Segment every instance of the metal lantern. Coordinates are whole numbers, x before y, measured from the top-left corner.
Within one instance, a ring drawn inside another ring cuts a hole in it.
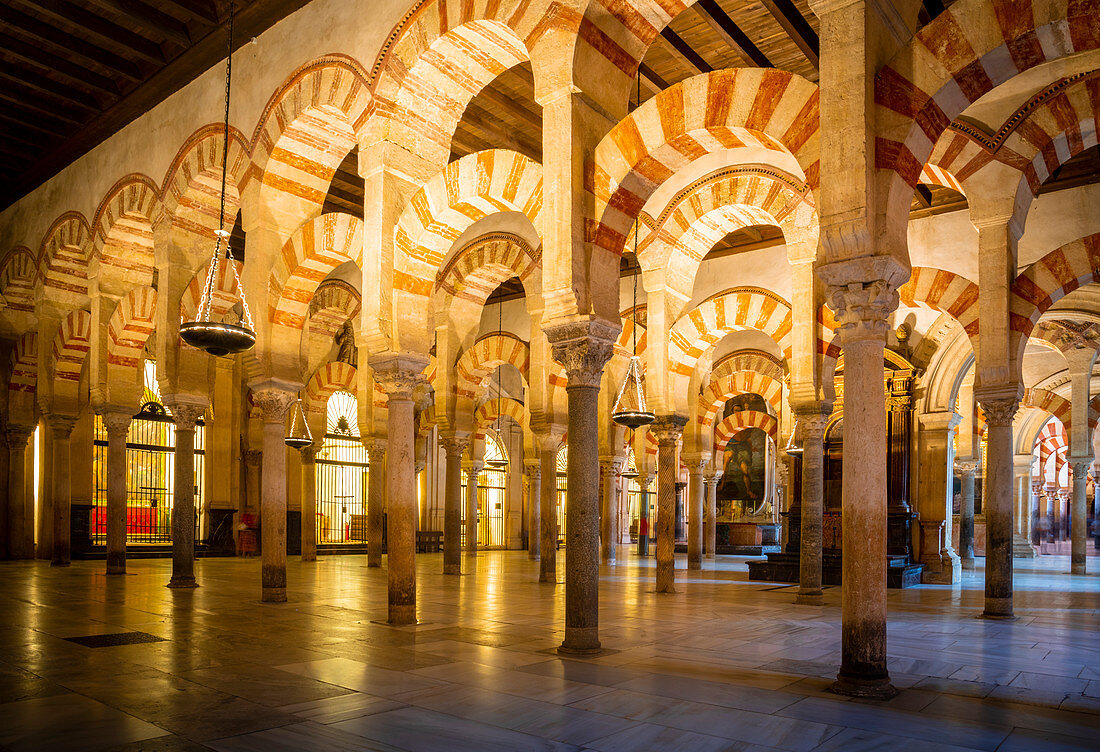
[[[304,411],[300,398],[299,398],[291,412],[290,428],[283,441],[289,447],[300,450],[311,446],[314,442]]]
[[[796,419],[787,443],[783,450],[788,456],[799,456],[803,454],[803,447],[800,442],[796,442],[796,436],[798,435],[799,427],[799,421]]]
[[[641,362],[637,354],[637,279],[640,266],[633,275],[633,307],[631,311],[633,322],[632,335],[633,339],[632,354],[624,380],[620,388],[613,408],[612,419],[617,424],[633,429],[652,424],[657,416],[647,409],[645,397],[644,379]],[[637,255],[638,235],[640,231],[640,221],[635,225],[634,238],[635,262],[637,264]]]
[[[229,120],[231,85],[231,67],[233,44],[233,4],[231,1],[228,25],[228,48],[226,73],[224,131],[219,222],[219,228],[216,232],[217,239],[209,266],[197,317],[194,321],[182,323],[179,330],[180,337],[185,343],[215,356],[231,355],[252,349],[256,341],[255,330],[236,265],[231,258],[229,246],[230,232],[225,229],[226,178],[229,142]],[[237,324],[214,321],[211,316],[215,280],[219,276],[220,266],[223,262],[223,242],[225,261],[232,270],[242,309],[241,323]]]

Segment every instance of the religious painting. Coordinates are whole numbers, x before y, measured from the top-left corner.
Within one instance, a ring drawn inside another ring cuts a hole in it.
[[[765,499],[765,467],[767,434],[759,428],[748,428],[734,435],[722,451],[723,476],[716,490],[717,518],[718,522],[732,522],[757,512]],[[767,406],[761,395],[747,394],[732,398],[726,403],[722,417],[723,421],[737,411],[750,410],[767,413]]]

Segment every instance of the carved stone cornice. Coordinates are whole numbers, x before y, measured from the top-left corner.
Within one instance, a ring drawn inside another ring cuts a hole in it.
[[[268,423],[280,423],[284,421],[296,399],[296,393],[277,387],[271,387],[253,390],[253,402],[260,411],[263,422]]]
[[[599,388],[604,366],[612,358],[614,344],[619,330],[597,321],[581,321],[546,327],[544,331],[551,345],[553,359],[563,366],[567,375],[569,387],[580,386]]]
[[[682,434],[688,418],[678,415],[672,414],[660,416],[647,428],[657,441],[659,446],[665,448],[674,448]]]

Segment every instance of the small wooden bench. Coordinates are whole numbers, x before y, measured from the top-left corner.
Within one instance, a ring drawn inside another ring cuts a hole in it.
[[[416,536],[416,549],[417,553],[441,553],[443,544],[443,533],[440,531],[417,531]]]

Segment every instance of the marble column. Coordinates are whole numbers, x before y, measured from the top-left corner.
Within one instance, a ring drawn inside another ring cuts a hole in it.
[[[465,551],[466,557],[476,557],[478,552],[479,476],[483,469],[483,463],[465,462],[463,468],[466,478],[465,541],[466,539]]]
[[[704,528],[704,558],[713,559],[716,553],[716,519],[717,503],[716,498],[717,488],[723,473],[714,472],[704,476],[706,487],[706,504]]]
[[[704,497],[705,497],[704,468],[705,460],[702,455],[692,455],[684,460],[689,472],[687,518],[688,547],[687,566],[688,570],[698,570],[702,569],[703,547]]]
[[[254,402],[260,408],[262,422],[262,451],[260,512],[261,520],[261,566],[262,602],[286,602],[287,508],[286,447],[285,442],[286,418],[296,399],[296,391],[276,386],[254,389]]]
[[[1087,474],[1094,460],[1092,456],[1076,457],[1072,456],[1068,458],[1071,465],[1072,474],[1071,543],[1071,574],[1086,575],[1086,547],[1088,543],[1087,516]]]
[[[317,508],[316,485],[316,444],[300,449],[301,465],[301,562],[314,562],[317,558]]]
[[[171,514],[172,552],[172,575],[167,587],[174,588],[195,588],[197,584],[194,574],[196,525],[194,445],[196,423],[206,410],[207,404],[203,401],[181,400],[177,398],[166,403],[175,421],[174,484],[173,504]],[[283,599],[285,600],[285,545],[284,541]],[[285,515],[284,511],[284,535],[285,539]]]
[[[33,539],[30,534],[33,530],[33,476],[26,473],[29,441],[33,434],[33,428],[9,425],[6,436],[9,451],[8,502],[8,511],[9,530],[7,555],[13,559],[33,558]]]
[[[845,434],[842,489],[842,658],[840,672],[830,691],[845,695],[888,698],[898,693],[890,682],[887,666],[886,591],[887,543],[887,423],[883,368],[885,340],[890,314],[899,304],[895,285],[883,278],[851,283],[851,273],[892,273],[875,265],[892,263],[885,258],[861,259],[869,268],[843,262],[818,269],[828,286],[827,299],[837,318],[845,362]]]
[[[978,395],[978,400],[986,414],[987,424],[987,444],[984,506],[983,510],[986,522],[985,591],[985,607],[981,617],[992,619],[1013,619],[1013,496],[1013,464],[1012,423],[1018,409],[1019,399],[1015,394],[1005,397],[1005,389],[995,393],[983,392]]]
[[[558,540],[557,489],[557,470],[556,463],[560,434],[548,431],[534,433],[535,444],[539,454],[541,487],[540,492],[540,552],[539,583],[557,583],[557,569],[556,565]]]
[[[957,460],[954,466],[960,477],[960,535],[959,554],[963,570],[975,570],[975,561],[974,536],[975,532],[975,477],[978,466],[977,462],[973,460]]]
[[[568,423],[565,602],[565,635],[558,652],[565,654],[593,654],[601,649],[598,635],[599,589],[599,389],[604,367],[611,356],[616,330],[590,321],[581,323],[567,324],[545,330],[551,345],[554,359],[563,365],[567,375]]]
[[[368,454],[368,484],[367,529],[367,567],[381,567],[382,559],[383,528],[387,465],[387,439],[375,438],[366,442]]]
[[[461,525],[462,509],[462,454],[469,441],[468,436],[452,435],[440,435],[439,440],[446,453],[443,546],[443,573],[449,575],[461,575],[461,539],[462,529]]]
[[[417,493],[415,471],[414,389],[424,382],[423,370],[427,360],[403,355],[389,355],[372,362],[376,381],[387,395],[388,418],[387,431],[389,445],[386,463],[386,484],[389,500],[387,523],[388,620],[391,625],[407,625],[417,623],[415,562],[417,505]]]
[[[919,417],[920,429],[918,439],[919,454],[917,503],[919,514],[920,533],[919,560],[924,567],[921,578],[922,583],[955,584],[961,583],[961,562],[952,545],[953,453],[955,431],[962,418],[952,411],[923,412]]]
[[[1036,554],[1030,542],[1031,536],[1031,469],[1033,462],[1033,457],[1029,454],[1014,456],[1014,469],[1013,492],[1014,496],[1013,531],[1013,558],[1034,558]]]
[[[528,555],[530,560],[534,561],[540,559],[541,515],[541,463],[537,460],[524,460],[524,471],[527,477],[528,499]]]
[[[126,449],[129,428],[132,421],[133,411],[124,409],[104,410],[102,417],[107,434],[107,492],[105,516],[106,526],[106,574],[111,575],[126,573],[128,467]]]
[[[70,437],[76,421],[75,416],[51,415],[47,419],[53,440],[52,494],[53,506],[53,554],[50,566],[66,567],[71,565],[71,481],[70,456]]]
[[[674,531],[676,510],[675,489],[677,470],[677,445],[687,420],[683,417],[676,415],[659,416],[649,429],[658,442],[657,481],[656,560],[656,592],[661,593],[675,593]]]
[[[802,478],[800,515],[799,588],[794,602],[805,605],[823,605],[822,587],[824,488],[823,472],[824,468],[823,439],[830,415],[819,408],[795,412],[802,431]]]
[[[618,472],[621,465],[621,459],[612,457],[605,457],[600,459],[600,536],[601,540],[600,553],[601,562],[607,564],[615,563],[617,547],[616,543],[617,527],[617,490]]]

